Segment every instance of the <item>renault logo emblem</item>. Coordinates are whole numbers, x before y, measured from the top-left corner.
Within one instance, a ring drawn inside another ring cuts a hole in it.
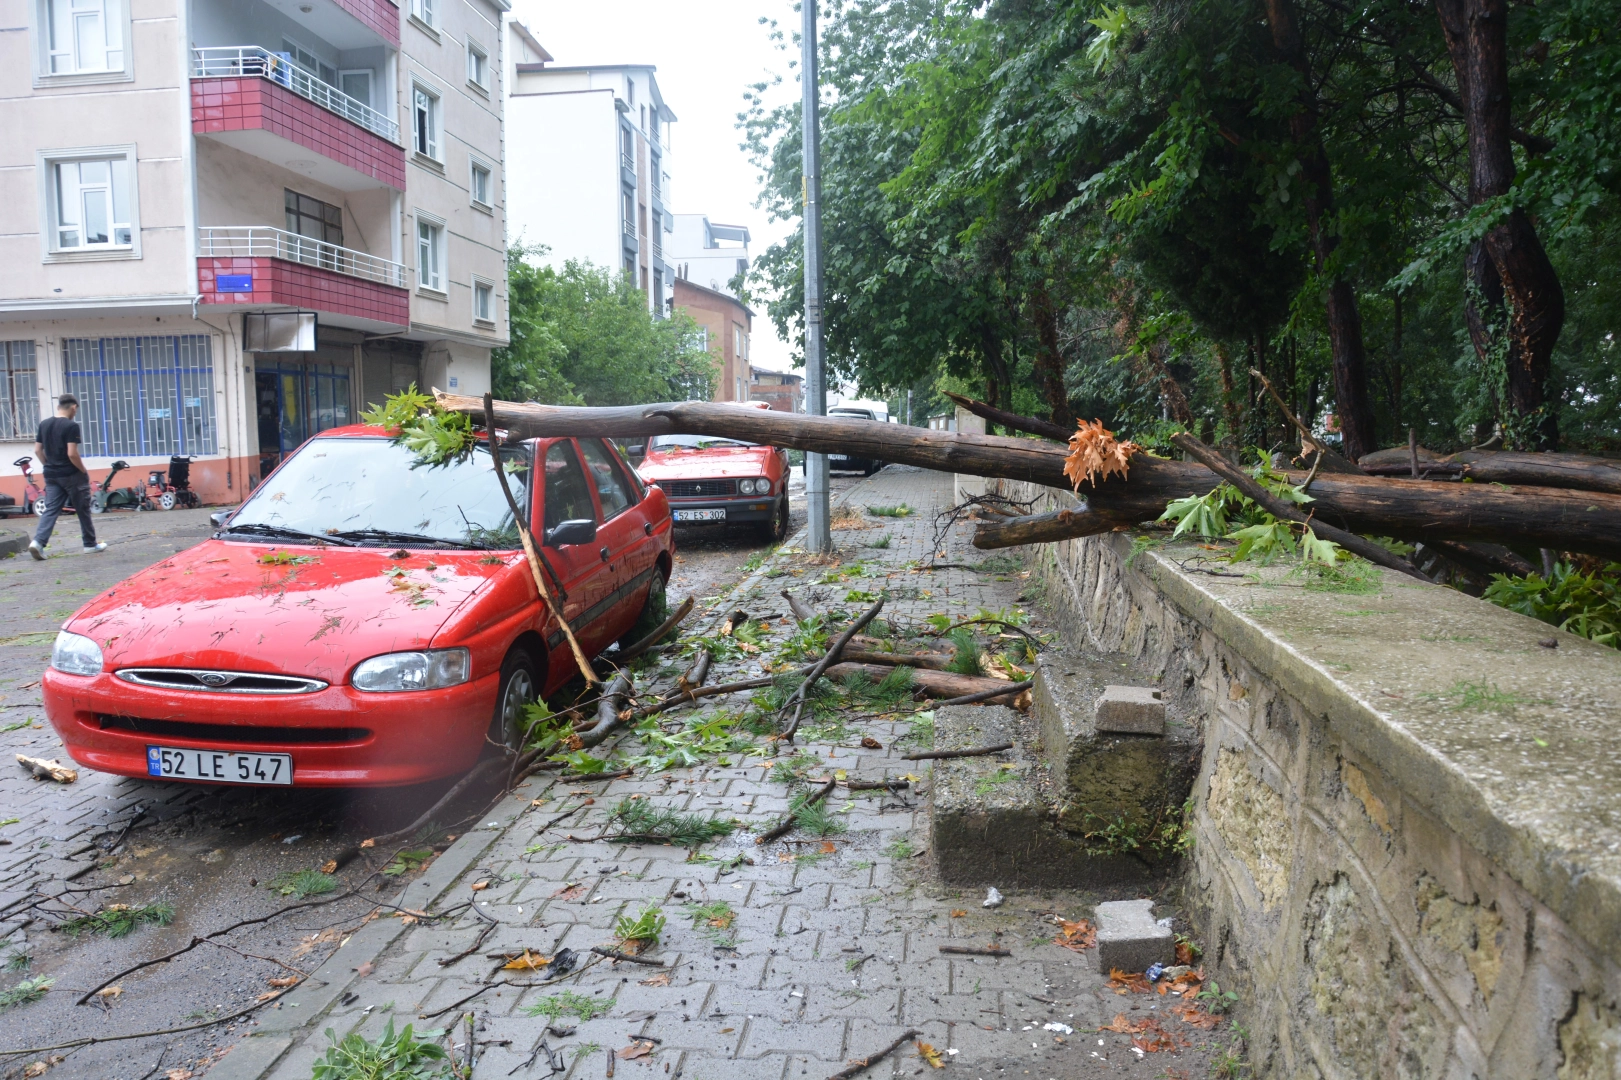
[[[233,676],[217,672],[206,672],[198,675],[198,679],[205,685],[212,687],[221,687],[233,681]]]

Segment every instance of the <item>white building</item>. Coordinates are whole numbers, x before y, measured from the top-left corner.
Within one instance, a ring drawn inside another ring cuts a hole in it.
[[[663,249],[673,223],[666,208],[670,197],[670,126],[677,118],[663,100],[651,65],[555,66],[522,24],[510,23],[509,46],[515,58],[509,103],[508,171],[516,179],[509,194],[509,235],[513,243],[544,246],[552,266],[576,259],[626,271],[647,296],[650,309],[662,314],[668,310],[672,273]]]
[[[704,214],[673,214],[674,226],[668,247],[668,257],[674,265],[676,276],[713,290],[737,296],[731,284],[738,274],[746,272],[750,267],[748,246],[750,235],[747,227],[714,223]]]
[[[318,430],[353,421],[364,406],[409,383],[481,394],[489,385],[489,350],[507,342],[503,160],[503,0],[205,0],[12,0],[0,52],[0,350],[0,488],[22,501],[23,486],[12,461],[31,452],[36,424],[63,391],[80,397],[85,459],[98,480],[116,457],[132,463],[135,476],[175,455],[193,456],[192,484],[206,502],[236,501],[287,453]]]

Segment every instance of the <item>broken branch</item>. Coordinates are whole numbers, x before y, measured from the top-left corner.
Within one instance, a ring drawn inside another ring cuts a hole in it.
[[[661,967],[666,966],[664,961],[634,955],[610,948],[598,946],[590,948],[592,953],[614,960],[625,961],[646,966]]]
[[[953,945],[940,945],[939,952],[947,954],[984,956],[995,957],[1011,957],[1012,953],[1008,950],[998,947],[965,946]]]
[[[1012,749],[1013,744],[1008,742],[986,746],[966,749],[926,751],[902,755],[902,760],[910,761],[919,760],[962,758],[995,754]]]
[[[695,598],[690,595],[666,621],[650,634],[617,653],[612,658],[615,663],[623,664],[639,656],[658,643],[686,618],[695,605]]]
[[[1033,681],[1024,681],[1010,685],[1004,690],[992,689],[933,702],[933,707],[938,708],[947,706],[976,704],[1000,697],[1007,693],[1020,692],[1031,689],[1033,685]]]
[[[786,590],[782,590],[781,595],[788,603],[797,622],[802,624],[818,617],[809,609],[795,596]]]
[[[794,826],[798,810],[816,804],[833,791],[837,783],[836,777],[829,777],[824,785],[788,814],[774,827],[756,838],[756,844],[763,844],[776,840],[787,834]]]
[[[850,1080],[891,1054],[908,1042],[921,1036],[921,1032],[914,1029],[906,1032],[885,1048],[865,1058],[855,1060],[844,1069],[828,1077],[828,1080]]]
[[[859,618],[837,638],[824,656],[811,670],[789,700],[784,704],[782,712],[786,713],[789,707],[793,707],[792,718],[782,737],[785,741],[792,743],[801,721],[806,704],[806,695],[817,680],[821,678],[830,666],[837,663],[842,653],[852,638],[868,625],[884,606],[885,598],[881,597]]]

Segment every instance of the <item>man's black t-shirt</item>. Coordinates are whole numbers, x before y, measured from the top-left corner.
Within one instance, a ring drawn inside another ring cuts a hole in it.
[[[80,425],[74,420],[62,417],[49,417],[40,422],[36,441],[43,447],[44,478],[57,481],[73,480],[84,475],[72,463],[67,454],[67,444],[82,442]]]

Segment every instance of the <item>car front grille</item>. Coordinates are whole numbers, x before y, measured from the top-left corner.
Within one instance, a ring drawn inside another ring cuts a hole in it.
[[[195,669],[153,668],[128,668],[117,670],[116,676],[122,680],[137,685],[170,690],[266,695],[281,695],[310,693],[325,689],[329,684],[321,680],[284,675]]]
[[[737,481],[733,479],[704,479],[698,480],[664,481],[660,485],[669,497],[707,497],[737,495]]]
[[[101,729],[216,743],[297,745],[319,744],[324,745],[363,742],[373,734],[369,729],[344,727],[309,727],[199,723],[171,720],[157,720],[117,715],[97,714],[97,721]]]

